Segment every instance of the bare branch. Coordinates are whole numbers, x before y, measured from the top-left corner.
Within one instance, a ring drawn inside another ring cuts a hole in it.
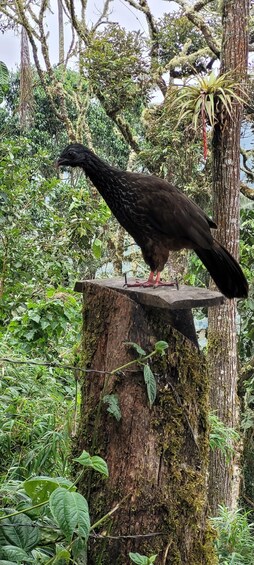
[[[65,58],[65,60],[64,65],[66,69],[69,60],[72,56],[75,49],[75,31],[73,26],[71,26],[72,36],[71,41],[67,54]]]
[[[100,16],[97,21],[92,27],[91,31],[93,32],[103,23],[107,23],[107,19],[109,15],[109,7],[110,3],[114,0],[105,0],[101,15]]]
[[[138,154],[140,152],[140,148],[138,142],[136,138],[133,134],[129,125],[121,116],[117,115],[113,117],[113,121],[115,122],[123,136],[132,149],[136,153]]]
[[[66,108],[65,97],[62,84],[57,82],[49,60],[47,43],[47,39],[45,35],[42,21],[48,0],[43,0],[39,16],[40,26],[40,41],[45,61],[47,61],[47,69],[51,79],[52,83],[50,86],[48,85],[38,57],[38,51],[33,30],[26,16],[24,5],[22,0],[15,0],[19,18],[20,18],[20,22],[26,30],[32,48],[35,65],[40,79],[46,93],[48,94],[50,102],[54,110],[56,117],[61,121],[65,123],[68,134],[71,140],[75,141],[76,138],[73,127]],[[59,100],[59,106],[55,104],[54,94],[58,96]]]
[[[151,36],[154,40],[158,30],[156,25],[155,20],[150,10],[147,0],[139,0],[139,4],[134,0],[125,0],[125,2],[129,3],[131,6],[145,14],[150,32]]]
[[[75,10],[74,4],[74,0],[64,0],[68,11],[70,15],[72,24],[76,31],[80,39],[87,45],[89,34],[84,18],[81,23],[77,17]],[[83,0],[82,5],[82,7],[85,11],[86,4]],[[83,7],[84,4],[84,9]]]
[[[249,188],[245,183],[241,182],[240,185],[240,190],[242,194],[246,197],[251,200],[254,200],[254,190],[253,188]]]
[[[49,59],[49,55],[47,42],[47,38],[45,34],[43,21],[48,5],[48,0],[42,0],[40,11],[39,13],[38,24],[40,32],[40,38],[41,48],[45,63],[47,71],[51,79],[53,79],[54,75],[52,67]]]
[[[157,85],[160,89],[165,98],[167,91],[167,86],[165,81],[161,73],[156,72],[158,65],[158,54],[159,50],[158,37],[158,29],[154,18],[150,10],[147,0],[139,0],[138,4],[135,0],[124,0],[129,4],[136,9],[140,11],[145,14],[148,26],[149,32],[150,37],[152,42],[152,47],[150,52],[151,58],[151,69],[153,73],[156,73],[154,77]]]
[[[253,157],[253,151],[251,150],[244,150],[242,147],[240,150],[243,160],[243,164],[242,171],[243,171],[254,179],[254,172],[250,168],[247,163],[248,159],[251,157]]]
[[[12,6],[6,6],[6,2],[2,3],[1,1],[0,4],[0,9],[1,13],[5,16],[10,20],[18,25],[21,23],[18,17],[17,16],[16,12]]]
[[[177,55],[170,60],[165,67],[165,71],[168,70],[174,69],[176,67],[183,65],[190,64],[188,65],[193,65],[198,57],[212,56],[211,55],[211,53],[208,47],[200,49],[199,50],[195,52],[188,55],[184,54]]]
[[[199,0],[193,5],[193,9],[196,11],[199,11],[208,5],[208,4],[213,2],[213,0]]]
[[[185,16],[201,31],[208,46],[213,53],[219,58],[220,56],[220,46],[218,42],[214,38],[214,33],[212,29],[198,13],[198,11],[205,5],[209,3],[204,1],[206,0],[200,1],[193,5],[188,4],[185,0],[176,0],[177,3],[183,8]]]

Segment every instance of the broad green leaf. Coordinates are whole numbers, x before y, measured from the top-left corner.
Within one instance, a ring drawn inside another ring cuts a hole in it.
[[[146,352],[137,344],[133,342],[125,342],[126,345],[130,345],[133,349],[135,349],[140,356],[145,356],[146,354]]]
[[[81,563],[82,553],[87,550],[86,549],[87,541],[79,537],[77,537],[72,543],[71,550],[72,548],[72,557],[75,558],[73,559],[78,558],[78,562]]]
[[[82,466],[87,467],[91,467],[91,457],[89,453],[84,450],[83,451],[79,457],[78,458],[74,458],[74,462],[75,461],[79,462]]]
[[[24,337],[29,341],[31,341],[33,338],[35,334],[36,330],[37,329],[32,329],[32,330],[25,332],[24,333]]]
[[[108,477],[108,470],[107,463],[99,456],[90,456],[88,452],[84,451],[83,451],[81,455],[77,458],[73,459],[78,462],[83,466],[87,468],[91,468],[98,471],[102,474]]]
[[[28,316],[29,318],[37,323],[39,323],[41,316],[37,313],[33,311],[29,311],[28,314]]]
[[[168,349],[169,346],[167,342],[163,341],[159,341],[157,342],[156,342],[154,347],[157,352],[161,353],[161,355],[163,355],[165,354],[165,350]]]
[[[92,246],[92,252],[94,256],[96,259],[100,259],[101,257],[102,245],[102,241],[96,238],[93,243]]]
[[[20,564],[24,562],[26,563],[30,562],[29,563],[33,562],[33,558],[26,553],[26,551],[19,547],[10,545],[6,545],[1,547],[1,550],[4,556],[8,559],[15,560],[15,564],[16,563]],[[1,559],[0,562],[1,564]]]
[[[70,489],[72,483],[66,479],[60,477],[58,478],[54,478],[39,476],[41,477],[35,477],[24,482],[23,485],[26,493],[32,500],[33,504],[37,504],[47,502],[52,492],[60,486]]]
[[[25,551],[29,551],[39,543],[40,537],[40,532],[38,527],[34,525],[31,518],[24,514],[20,514],[16,516],[12,516],[8,517],[8,514],[5,519],[1,521],[0,542],[1,547],[6,546],[10,547],[14,546],[21,549]],[[8,553],[7,558],[13,559],[14,556]]]
[[[149,565],[155,562],[155,560],[157,556],[157,554],[153,555],[149,557],[138,553],[134,553],[130,552],[129,555],[129,556],[132,561],[133,562],[138,565]]]
[[[52,514],[62,532],[65,536],[68,542],[72,542],[71,541],[75,532],[80,537],[86,539],[88,538],[90,527],[90,520],[88,506],[86,499],[80,494],[76,492],[71,492],[61,487],[60,487],[51,494],[49,503]]]
[[[151,408],[156,398],[157,390],[156,381],[153,373],[149,365],[147,363],[144,367],[144,378],[147,388],[147,393],[149,401],[150,406]]]
[[[119,406],[118,397],[116,394],[112,394],[108,395],[105,395],[103,398],[103,403],[104,403],[108,404],[107,411],[114,416],[117,421],[120,421],[122,416],[121,415],[121,411]]]
[[[107,464],[104,460],[104,459],[99,456],[94,456],[90,459],[92,459],[92,466],[94,470],[96,470],[107,477],[109,476],[108,468]]]
[[[67,565],[70,561],[71,554],[65,549],[60,549],[57,553],[53,561],[52,560],[52,565]]]

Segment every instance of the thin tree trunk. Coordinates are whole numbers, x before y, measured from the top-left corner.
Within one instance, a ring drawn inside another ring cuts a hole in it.
[[[218,117],[218,123],[215,128],[213,142],[213,182],[214,204],[214,218],[218,225],[216,238],[226,246],[237,259],[239,253],[240,169],[240,134],[242,111],[239,103],[234,103],[233,117],[222,112]],[[238,423],[238,405],[237,388],[238,366],[236,318],[236,300],[229,300],[223,305],[209,311],[209,364],[211,388],[211,409],[229,426],[236,427]],[[223,31],[221,59],[221,73],[231,71],[237,82],[241,82],[245,77],[247,66],[247,52],[249,0],[224,0],[222,17]],[[230,465],[226,464],[225,459],[220,452],[215,451],[211,454],[209,488],[209,499],[212,513],[216,514],[218,505],[223,503],[230,507],[235,507],[239,489],[239,476],[237,455]]]
[[[59,40],[59,65],[63,65],[64,63],[64,30],[63,13],[63,9],[62,0],[58,0],[58,20]]]
[[[21,28],[21,51],[20,74],[20,125],[22,129],[28,128],[31,124],[32,120],[33,100],[33,93],[32,74],[29,49],[29,44],[28,35],[26,30],[23,25]]]

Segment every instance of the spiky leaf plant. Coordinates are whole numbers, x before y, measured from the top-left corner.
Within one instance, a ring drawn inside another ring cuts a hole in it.
[[[171,109],[177,106],[180,111],[177,125],[184,120],[190,120],[195,130],[197,130],[201,120],[204,152],[204,158],[207,159],[207,125],[213,128],[217,120],[218,111],[221,104],[225,111],[232,117],[233,102],[244,103],[244,97],[239,96],[239,91],[244,94],[241,87],[235,80],[230,73],[225,73],[218,76],[213,70],[208,76],[196,75],[194,78],[188,79],[184,85],[176,91],[175,86],[173,95],[169,97]]]

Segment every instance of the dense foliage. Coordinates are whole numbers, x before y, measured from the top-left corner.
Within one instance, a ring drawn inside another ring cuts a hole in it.
[[[181,122],[169,94],[160,102],[164,76],[169,79],[190,77],[197,72],[207,77],[213,60],[207,50],[203,34],[180,12],[150,22],[150,39],[140,33],[128,32],[116,23],[91,29],[85,50],[82,42],[73,49],[80,69],[49,65],[41,77],[37,67],[32,69],[30,128],[23,127],[20,121],[21,71],[9,74],[4,64],[0,63],[0,122],[0,323],[1,403],[0,418],[2,529],[0,535],[0,562],[5,563],[67,563],[83,554],[89,531],[89,511],[71,480],[70,438],[75,435],[79,408],[81,300],[73,291],[75,281],[81,279],[138,269],[139,252],[113,219],[105,203],[80,172],[58,172],[53,163],[69,138],[68,119],[77,138],[96,150],[101,157],[119,167],[155,173],[175,183],[211,214],[211,162],[203,160],[201,126],[197,113],[194,125],[186,119]],[[233,563],[250,565],[253,554],[253,530],[249,523],[249,515],[243,512],[231,513],[222,508],[214,524],[219,534],[217,546],[220,563],[226,565]],[[253,289],[251,285],[249,300],[239,305],[240,356],[243,364],[253,358]],[[241,245],[241,263],[251,284],[253,277],[253,211],[248,201],[244,198],[241,215],[243,234]],[[242,383],[243,429],[246,441],[246,462],[249,452],[253,453],[253,374],[251,369]],[[207,274],[198,259],[182,253],[179,264],[173,255],[172,263],[184,281],[191,284],[208,285]],[[211,449],[220,449],[230,459],[239,436],[211,414]],[[142,353],[136,349],[141,358],[150,405],[156,396],[156,383]],[[77,463],[108,475],[102,463],[86,453]],[[121,419],[117,398],[109,395],[103,399],[113,417]],[[156,555],[146,556],[130,552],[130,561],[143,565],[156,562]],[[216,1],[209,20],[216,37],[220,36]],[[62,499],[72,508],[66,524],[63,518]],[[254,495],[253,479],[249,473],[249,493]],[[35,509],[36,504],[42,504],[42,510]],[[19,514],[7,518],[15,510]],[[63,116],[56,114],[61,107]],[[75,504],[78,510],[73,518]]]

